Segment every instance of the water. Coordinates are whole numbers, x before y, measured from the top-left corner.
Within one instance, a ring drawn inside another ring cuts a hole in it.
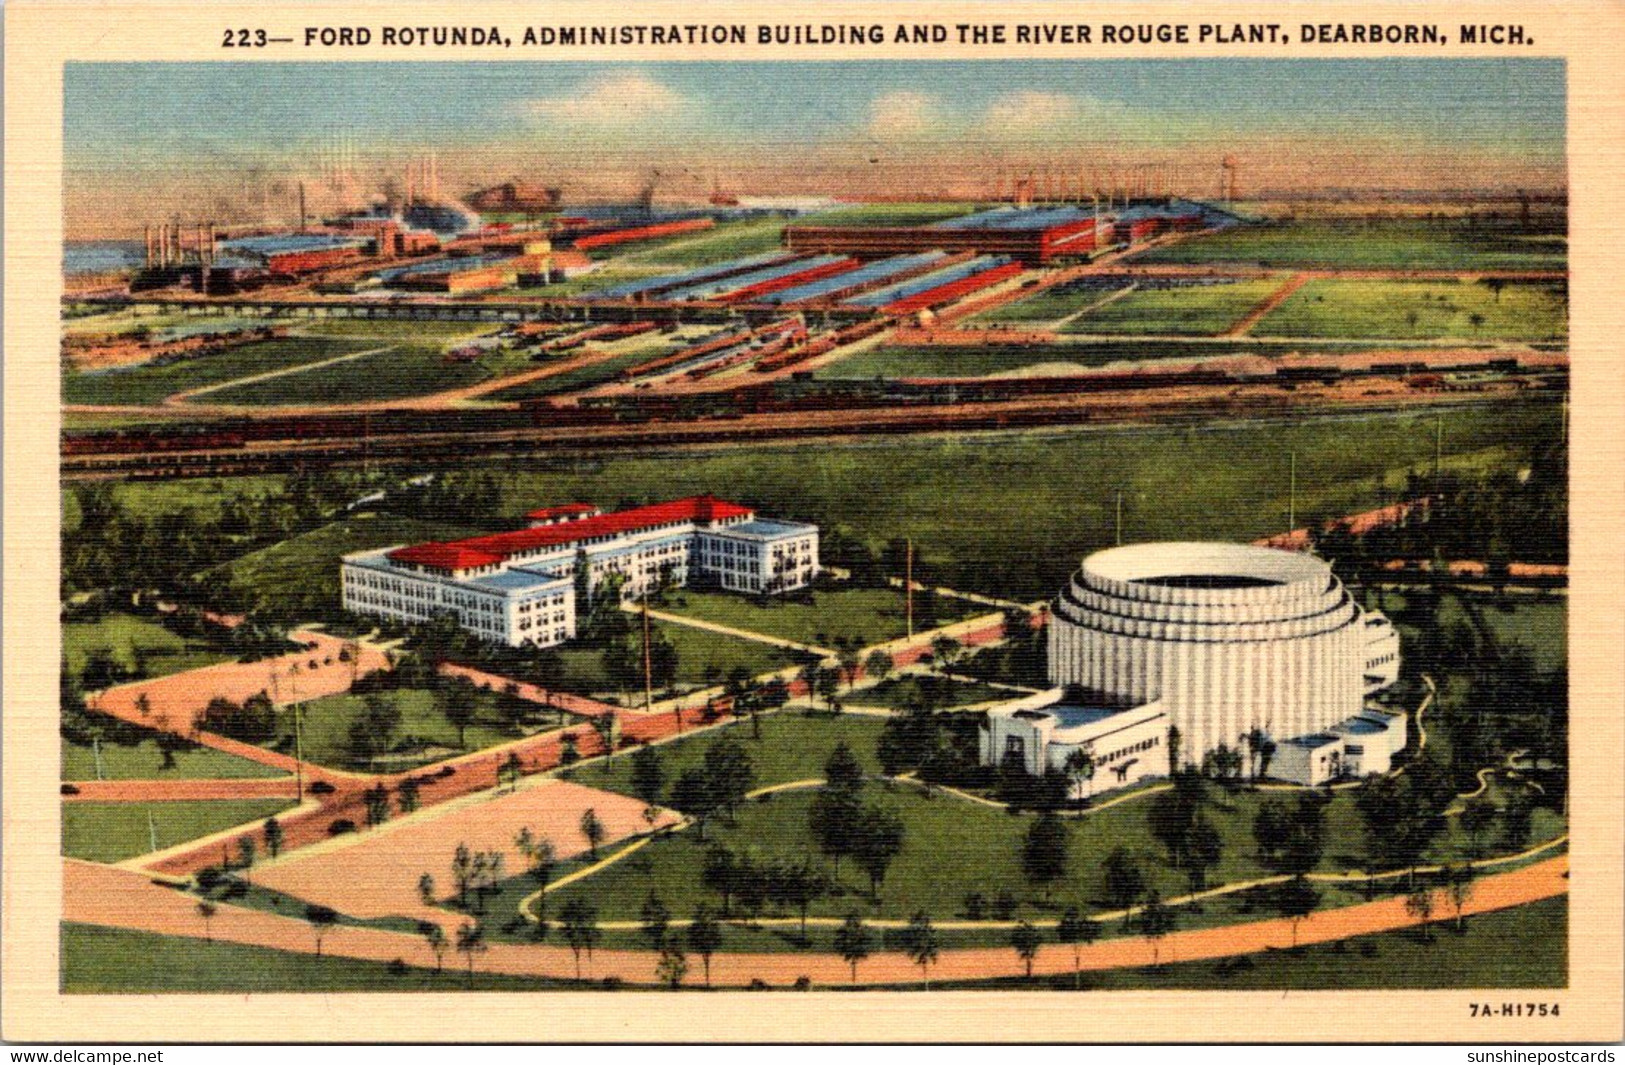
[[[90,274],[137,268],[144,264],[145,250],[142,242],[128,241],[76,241],[64,243],[63,269],[65,275]]]

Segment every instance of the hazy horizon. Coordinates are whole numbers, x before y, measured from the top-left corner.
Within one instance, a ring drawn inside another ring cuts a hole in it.
[[[836,195],[856,198],[990,196],[1003,172],[1080,176],[1145,163],[1164,165],[1175,193],[1212,196],[1224,155],[1237,157],[1242,197],[1346,192],[1563,191],[1566,186],[1566,72],[1561,59],[1219,60],[935,62],[599,63],[69,64],[65,70],[64,203],[70,239],[137,235],[149,220],[285,221],[295,215],[300,180],[317,211],[402,188],[409,160],[435,153],[445,196],[513,178],[559,186],[577,203],[626,196],[652,180],[662,201],[702,201],[715,186],[737,195]]]

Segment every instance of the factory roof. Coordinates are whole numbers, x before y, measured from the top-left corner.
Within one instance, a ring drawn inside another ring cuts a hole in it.
[[[762,297],[765,303],[784,303],[810,299],[871,282],[877,282],[911,269],[922,268],[946,257],[945,251],[931,251],[916,254],[891,257],[875,261],[853,270],[781,290]]]
[[[670,524],[717,521],[753,515],[751,508],[706,495],[702,495],[645,506],[553,525],[529,528],[446,543],[429,543],[388,552],[389,560],[447,569],[459,569],[499,563],[518,554],[651,529]]]
[[[970,230],[992,229],[1011,230],[1043,229],[1075,222],[1093,219],[1093,208],[1069,207],[1023,209],[1013,208],[997,208],[936,223],[932,228]]]
[[[359,247],[367,243],[370,238],[364,236],[319,233],[315,234],[277,234],[236,238],[219,242],[221,247],[230,252],[243,252],[262,256],[324,250],[345,247]]]
[[[393,269],[382,272],[380,276],[389,281],[406,276],[413,276],[461,273],[489,267],[513,258],[512,256],[499,254],[490,254],[453,258],[444,258]]]
[[[577,502],[539,508],[526,513],[526,517],[532,520],[549,520],[566,517],[596,514],[602,509],[590,503]]]
[[[519,568],[514,568],[471,579],[468,583],[474,587],[503,592],[519,592],[547,586],[566,583],[569,579],[557,575]]]
[[[788,257],[788,253],[778,250],[722,262],[674,274],[661,275],[611,286],[599,291],[597,295],[612,298],[634,295],[652,289],[684,285],[783,261]]]

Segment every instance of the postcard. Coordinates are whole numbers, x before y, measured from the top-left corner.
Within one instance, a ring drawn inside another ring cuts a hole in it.
[[[4,1036],[11,1041],[551,1041],[1577,1042],[1621,1037],[1621,373],[1618,6],[1473,5],[769,4],[144,4],[104,7],[24,0],[6,9]]]

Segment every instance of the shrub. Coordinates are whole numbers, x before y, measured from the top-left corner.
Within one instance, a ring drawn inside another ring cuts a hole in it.
[[[331,783],[323,780],[318,780],[310,784],[308,789],[311,794],[320,795],[333,794],[336,789]]]
[[[79,794],[79,789],[74,784],[68,783],[63,783],[60,788],[60,794],[66,796]]]
[[[356,832],[356,827],[354,822],[348,819],[337,819],[330,824],[328,830],[329,836],[336,836]]]

